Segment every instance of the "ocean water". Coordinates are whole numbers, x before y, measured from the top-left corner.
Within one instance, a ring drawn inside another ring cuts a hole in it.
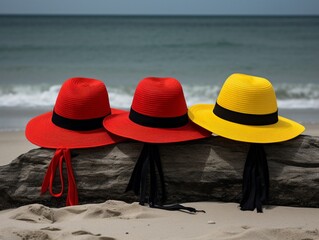
[[[237,72],[266,77],[272,82],[275,88],[279,107],[279,112],[298,121],[319,123],[319,17],[193,17],[112,16],[0,16],[0,131],[22,129],[30,118],[42,112],[51,110],[61,85],[66,79],[76,76],[96,78],[104,81],[108,89],[112,107],[129,109],[135,87],[142,78],[149,76],[168,76],[175,77],[182,83],[188,105],[199,103],[214,103],[222,84],[230,74]]]

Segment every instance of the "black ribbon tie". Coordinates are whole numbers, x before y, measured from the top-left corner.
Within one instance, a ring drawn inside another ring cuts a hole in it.
[[[249,210],[253,211],[257,207],[257,212],[262,213],[262,204],[266,204],[268,200],[269,192],[269,173],[267,160],[263,145],[254,143],[250,145],[250,147],[247,156],[243,174],[242,199],[240,205],[241,210]]]
[[[172,211],[179,210],[184,210],[192,213],[199,212],[205,212],[191,207],[186,207],[180,204],[163,205],[166,199],[164,176],[158,146],[157,144],[144,143],[142,150],[138,159],[136,163],[127,187],[126,192],[131,190],[139,197],[139,201],[140,205],[145,205],[143,204],[148,203],[151,208],[155,208]]]

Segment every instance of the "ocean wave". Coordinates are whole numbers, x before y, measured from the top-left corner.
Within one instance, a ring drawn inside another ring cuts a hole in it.
[[[286,84],[282,84],[276,87],[275,87],[277,98],[281,100],[302,99],[306,99],[310,100],[315,99],[319,100],[319,85],[315,84],[296,84],[292,85]]]
[[[291,109],[319,109],[319,85],[315,84],[294,84],[290,85],[286,84],[282,84],[275,86],[278,108]],[[189,106],[197,103],[215,103],[216,99],[218,96],[220,90],[220,86],[183,86],[184,90],[186,99]]]
[[[59,91],[61,86],[59,85],[55,85],[48,87],[39,86],[21,85],[6,87],[0,88],[0,107],[29,107],[46,106],[50,106],[54,104]]]
[[[163,44],[159,44],[155,46],[152,45],[152,47],[160,47],[177,48],[186,48],[184,47],[191,48],[227,48],[242,47],[246,45],[234,41],[222,40],[218,40],[216,41],[206,41],[195,43],[186,43],[188,42],[180,43],[175,43]]]
[[[0,107],[20,107],[27,108],[45,106],[53,106],[61,86],[60,85],[46,86],[33,86],[27,85],[21,86],[13,86],[9,88],[0,87]],[[306,108],[319,109],[319,84],[296,84],[292,85],[282,84],[275,87],[277,98],[279,108],[292,109],[299,109]],[[183,87],[188,106],[198,103],[214,103],[220,90],[220,86],[190,85],[183,85]],[[133,87],[108,87],[108,92],[112,107],[128,109],[131,104],[134,91]]]

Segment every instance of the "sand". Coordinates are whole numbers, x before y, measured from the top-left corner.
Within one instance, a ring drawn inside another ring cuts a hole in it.
[[[27,205],[19,208],[0,211],[0,239],[19,240],[26,239],[30,240],[67,239],[91,240],[98,239],[102,240],[121,239],[192,239],[196,240],[223,239],[235,240],[240,239],[251,240],[255,239],[268,240],[280,239],[299,240],[319,240],[319,208],[300,208],[277,206],[269,206],[261,213],[246,211],[240,211],[237,203],[199,202],[193,203],[186,203],[185,205],[205,210],[206,213],[191,214],[178,211],[173,212],[143,207],[136,203],[129,204],[124,202],[111,200],[100,204],[91,204],[60,208],[51,208],[38,204]],[[29,150],[37,147],[25,140],[23,132],[0,132],[0,150],[2,154],[0,161],[0,165],[8,164],[15,158]],[[319,136],[319,124],[307,126],[305,134]]]
[[[61,209],[50,208],[37,204],[28,205],[15,209],[0,212],[0,239],[7,239],[133,239],[196,239],[200,240],[217,239],[266,239],[293,239],[304,240],[319,239],[319,209],[282,207],[271,207],[262,213],[240,211],[235,203],[198,202],[185,204],[199,209],[203,209],[207,212],[192,214],[181,212],[170,212],[141,206],[136,203],[129,204],[119,201],[110,200],[100,204],[92,204],[60,208]]]

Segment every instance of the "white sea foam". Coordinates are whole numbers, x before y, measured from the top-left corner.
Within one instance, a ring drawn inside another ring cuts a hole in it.
[[[45,106],[53,106],[61,86],[57,85],[48,87],[32,86],[14,86],[9,89],[0,89],[0,107],[21,107],[25,108]],[[279,108],[294,109],[310,108],[319,109],[319,85],[311,84],[301,85],[283,85],[285,84],[276,87],[276,92]],[[184,85],[183,87],[188,106],[198,103],[214,103],[220,90],[220,86],[206,86],[202,85],[196,86]],[[122,88],[108,87],[108,92],[112,107],[128,109],[131,104],[134,92],[134,89],[121,87]]]
[[[291,85],[283,84],[276,87],[275,88],[277,99],[278,107],[286,109],[303,109],[307,108],[314,109],[319,109],[319,85],[311,84],[305,84],[303,85],[299,84]],[[215,103],[215,102],[220,90],[220,86],[192,86],[183,86],[184,90],[186,99],[189,106],[197,103]]]
[[[9,89],[0,89],[0,107],[26,107],[49,106],[53,106],[61,86],[57,85],[52,86],[47,89],[42,89],[42,87],[33,86],[27,85],[29,86],[14,86]]]
[[[113,88],[109,88],[108,91],[111,107],[116,108],[129,109],[132,101],[133,95],[135,93],[131,93],[122,89]]]

